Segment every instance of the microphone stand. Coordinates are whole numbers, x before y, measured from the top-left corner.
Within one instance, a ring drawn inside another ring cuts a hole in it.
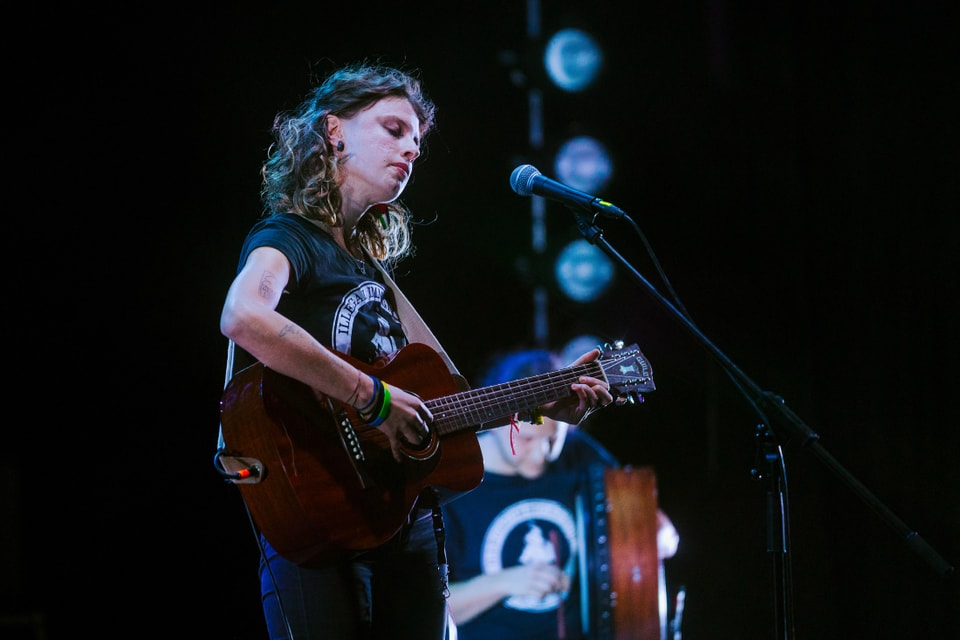
[[[773,579],[778,588],[779,599],[775,599],[775,624],[777,629],[781,631],[781,637],[792,638],[794,633],[793,602],[789,532],[789,513],[787,483],[787,477],[782,450],[775,442],[771,430],[764,423],[757,426],[757,440],[756,463],[750,473],[755,480],[769,478],[769,485],[767,495],[767,552],[773,554]]]
[[[764,390],[745,374],[682,313],[661,294],[621,255],[609,243],[603,236],[603,231],[596,223],[596,218],[605,212],[584,207],[580,209],[567,205],[575,215],[578,230],[584,238],[601,249],[630,273],[632,277],[684,327],[690,332],[727,373],[754,406],[765,415],[775,415],[798,437],[803,447],[807,448],[858,496],[906,543],[907,547],[924,560],[941,576],[951,574],[955,569],[916,532],[912,530],[865,486],[821,446],[818,435],[790,409],[782,398],[771,392]],[[785,527],[781,528],[780,551],[776,558],[782,601],[778,601],[777,608],[778,625],[782,638],[789,640],[794,637],[790,579],[788,565],[781,564],[789,551]],[[775,479],[770,495],[782,498],[786,483],[785,470],[781,468],[770,475]],[[787,523],[786,502],[781,500],[778,504],[781,509],[779,522]],[[773,451],[768,446],[764,452]],[[774,520],[771,513],[767,520]]]

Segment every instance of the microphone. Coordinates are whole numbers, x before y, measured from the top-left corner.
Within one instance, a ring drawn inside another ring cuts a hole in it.
[[[566,205],[573,205],[602,214],[611,218],[621,218],[627,214],[611,203],[596,197],[572,188],[544,176],[532,165],[527,164],[516,167],[511,174],[510,181],[511,188],[519,195],[524,196],[537,195],[560,202]]]

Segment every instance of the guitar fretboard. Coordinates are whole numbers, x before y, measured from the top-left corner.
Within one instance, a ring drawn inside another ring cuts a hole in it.
[[[604,377],[601,367],[594,361],[569,368],[436,398],[424,402],[434,416],[434,425],[442,435],[474,427],[572,395],[571,385],[581,376]]]

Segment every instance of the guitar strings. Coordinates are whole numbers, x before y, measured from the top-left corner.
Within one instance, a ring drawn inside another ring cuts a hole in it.
[[[504,417],[517,412],[567,397],[571,393],[568,385],[583,375],[598,377],[599,364],[595,361],[566,369],[441,397],[426,402],[434,417],[435,427],[442,433]]]

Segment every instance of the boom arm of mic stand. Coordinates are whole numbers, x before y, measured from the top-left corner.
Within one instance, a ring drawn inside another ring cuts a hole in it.
[[[602,230],[594,222],[595,216],[572,208],[574,212],[581,235],[591,243],[598,246],[630,273],[633,278],[683,326],[687,329],[708,352],[735,380],[756,405],[774,413],[799,436],[804,447],[808,448],[888,525],[900,536],[910,549],[924,560],[942,577],[953,573],[954,568],[915,531],[910,528],[866,487],[821,446],[818,434],[807,425],[775,394],[764,391],[751,379],[747,376],[682,313],[661,294],[620,254],[604,239]]]

